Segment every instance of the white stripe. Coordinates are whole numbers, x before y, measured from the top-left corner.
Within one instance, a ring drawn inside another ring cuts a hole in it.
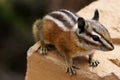
[[[76,31],[78,28],[78,23],[77,23],[73,26],[72,31]]]
[[[78,33],[80,32],[77,32],[79,36],[87,40],[88,41],[93,42],[91,43],[99,44],[99,42],[97,41],[95,41],[90,37],[84,33],[80,34]]]
[[[102,37],[97,33],[93,31],[92,30],[92,35],[96,35],[100,38]]]
[[[92,32],[93,35],[97,35],[101,40],[103,43],[104,44],[106,44],[104,45],[110,48],[112,47],[107,41],[102,38],[101,37],[98,33],[94,32]]]
[[[107,40],[101,39],[103,43],[103,45],[104,43],[106,47],[111,48],[113,47],[106,41]]]
[[[77,20],[78,20],[78,16],[77,16],[73,13],[70,11],[64,9],[64,11],[68,12],[69,13]],[[78,23],[74,24],[73,25],[72,31],[76,31],[78,28]],[[73,23],[74,23],[74,22],[73,21]]]
[[[59,27],[65,31],[69,31],[69,29],[60,21],[48,15],[43,18],[44,19],[48,19],[52,21]]]
[[[74,23],[73,20],[69,17],[68,16],[68,15],[63,12],[57,11],[53,11],[55,12],[51,12],[56,14],[60,15],[59,14],[63,16],[65,19],[66,20],[71,24],[69,25],[72,25],[73,27]]]

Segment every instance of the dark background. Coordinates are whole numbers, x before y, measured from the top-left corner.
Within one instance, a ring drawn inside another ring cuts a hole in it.
[[[54,11],[52,10],[62,9],[60,8],[68,9],[74,12],[78,11],[79,10],[87,5],[93,1],[95,0],[0,0],[0,80],[24,80],[24,78],[26,70],[26,53],[28,48],[34,44],[32,32],[32,25],[35,20],[42,17],[49,12]]]

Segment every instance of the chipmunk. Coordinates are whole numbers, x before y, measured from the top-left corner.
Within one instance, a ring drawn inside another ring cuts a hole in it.
[[[74,66],[72,58],[79,55],[89,55],[89,62],[91,66],[96,67],[99,63],[99,61],[92,58],[95,50],[108,51],[110,51],[114,49],[110,35],[108,31],[99,21],[99,13],[97,9],[95,10],[93,18],[89,20],[86,20],[82,17],[80,17],[72,12],[68,10],[64,9],[61,9],[57,11],[54,11],[50,13],[45,16],[44,16],[42,20],[36,20],[33,26],[33,33],[36,41],[40,41],[40,47],[38,50],[39,53],[43,55],[46,55],[47,51],[47,45],[52,44],[50,45],[54,45],[58,52],[63,55],[66,63],[66,72],[70,73],[70,75],[72,75],[76,74],[76,67]]]

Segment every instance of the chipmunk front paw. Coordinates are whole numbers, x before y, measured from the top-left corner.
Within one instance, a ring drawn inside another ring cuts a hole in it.
[[[66,73],[69,73],[71,76],[76,74],[76,70],[74,69],[80,69],[73,64],[72,66],[67,66],[66,69]]]
[[[100,62],[97,60],[92,60],[90,61],[89,62],[90,66],[95,67],[97,67]]]
[[[40,46],[38,50],[38,54],[39,53],[43,55],[46,55],[48,50],[47,47],[44,47]]]
[[[71,76],[76,74],[76,70],[75,70],[74,66],[67,66],[66,69],[66,73],[69,73]]]

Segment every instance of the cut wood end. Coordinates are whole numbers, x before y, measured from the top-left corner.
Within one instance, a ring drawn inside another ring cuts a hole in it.
[[[33,45],[33,46],[29,48],[27,52],[27,56],[29,57],[34,53],[35,53],[40,46],[40,41],[39,41],[37,42]]]

